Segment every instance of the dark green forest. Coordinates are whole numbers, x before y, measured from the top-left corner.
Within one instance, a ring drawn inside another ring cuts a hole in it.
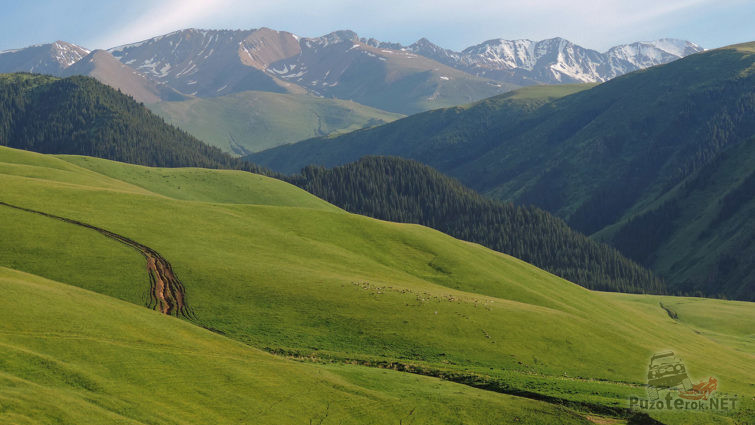
[[[536,207],[524,207],[485,198],[451,178],[415,161],[392,157],[365,157],[359,161],[330,169],[314,166],[306,167],[301,174],[287,179],[315,195],[351,212],[391,221],[421,224],[464,240],[474,242],[521,259],[587,288],[606,291],[664,293],[664,284],[648,270],[622,256],[617,250],[605,244],[594,241],[568,227],[564,221]]]
[[[170,167],[189,166],[212,168],[233,168],[256,172],[265,172],[260,167],[232,157],[215,148],[211,147],[182,131],[166,123],[141,104],[90,77],[77,76],[61,79],[40,75],[19,73],[0,75],[0,145],[50,154],[71,154],[91,156],[141,165]]]

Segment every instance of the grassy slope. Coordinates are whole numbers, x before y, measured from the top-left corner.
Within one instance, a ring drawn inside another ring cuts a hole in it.
[[[61,178],[59,168],[71,167],[70,174],[92,174],[65,161],[29,153],[2,149],[3,161],[39,164],[24,171],[1,175],[0,200],[84,221],[123,234],[156,249],[168,259],[188,289],[188,299],[203,325],[217,329],[234,339],[254,345],[326,358],[408,362],[458,373],[481,373],[514,387],[576,401],[623,407],[628,394],[641,394],[647,360],[653,352],[670,347],[681,355],[691,369],[715,373],[730,391],[753,395],[753,352],[744,344],[712,339],[670,319],[662,308],[625,302],[625,298],[587,291],[517,260],[419,226],[383,222],[338,211],[271,206],[176,200],[146,192],[132,183],[110,188],[111,179]],[[106,272],[110,264],[141,261],[137,253],[97,247],[108,242],[99,234],[35,215],[0,207],[2,233],[22,228],[15,237],[2,239],[1,264],[142,304],[148,278],[126,273]],[[96,161],[100,168],[111,168],[110,175],[123,175],[122,164]],[[670,417],[668,423],[688,423],[690,418]],[[727,419],[702,414],[703,422]],[[91,255],[102,255],[106,262],[91,261]],[[62,157],[86,165],[81,159]]]
[[[411,116],[377,128],[357,131],[337,137],[312,139],[250,155],[247,159],[285,173],[296,173],[309,164],[332,166],[354,161],[365,155],[391,155],[413,158],[442,170],[484,153],[486,146],[480,146],[476,137],[484,135],[489,127],[502,125],[510,121],[520,120],[522,116],[555,99],[585,90],[594,86],[590,84],[581,85],[537,86],[527,87],[469,105],[429,111]]]
[[[64,156],[65,161],[95,172],[170,198],[184,200],[242,204],[270,205],[330,210],[339,210],[336,207],[318,198],[311,196],[292,185],[276,179],[241,171],[227,170],[212,170],[197,168],[155,168],[122,163],[115,168],[110,161],[84,156]]]
[[[363,44],[355,51],[344,55],[344,50],[352,47],[354,42],[349,41],[344,43],[332,44],[328,47],[320,50],[309,60],[308,71],[319,68],[321,72],[334,71],[337,75],[335,83],[323,84],[317,80],[307,79],[306,75],[296,81],[327,97],[352,100],[359,103],[383,110],[406,114],[411,114],[433,109],[468,103],[506,92],[519,87],[514,84],[496,81],[475,76],[442,64],[426,57],[407,52],[371,47]],[[276,67],[285,63],[294,64],[297,60],[291,57],[291,61],[277,62]],[[339,64],[334,69],[332,63]]]
[[[678,206],[678,213],[665,228],[668,234],[653,251],[646,250],[645,254],[652,254],[646,263],[661,275],[680,283],[679,288],[691,293],[698,289],[714,295],[726,295],[730,298],[752,300],[755,295],[755,269],[746,265],[755,254],[755,246],[752,242],[755,231],[755,198],[744,199],[730,216],[721,217],[722,206],[727,196],[738,188],[753,172],[753,159],[755,155],[755,138],[732,148],[723,154],[712,164],[677,185],[663,195],[638,205],[618,222],[595,235],[599,239],[612,241],[621,249],[621,239],[616,232],[635,232],[630,223],[632,218],[650,214],[673,202]],[[716,284],[722,280],[731,281],[727,291]],[[735,267],[727,266],[726,262],[734,261]],[[704,280],[703,284],[695,283]]]
[[[179,320],[98,294],[0,266],[0,290],[4,295],[0,301],[0,423],[8,424],[58,423],[65,424],[136,424],[255,423],[278,424],[330,422],[368,424],[397,423],[402,419],[412,419],[416,423],[456,423],[461,420],[477,423],[498,423],[505,422],[540,423],[549,419],[563,423],[587,423],[581,416],[546,403],[488,392],[430,378],[356,366],[324,366],[304,364],[275,357]]]
[[[742,351],[751,353],[755,352],[755,309],[751,302],[717,300],[713,299],[660,296],[640,296],[629,294],[605,294],[609,297],[629,303],[640,303],[646,305],[649,310],[655,310],[660,303],[676,314],[678,322],[699,332],[714,340],[734,347]]]
[[[517,129],[514,135],[484,155],[450,172],[462,178],[487,174],[481,188],[496,197],[536,203],[564,217],[577,229],[591,234],[606,225],[596,217],[586,223],[575,222],[580,207],[606,208],[599,202],[602,190],[614,189],[623,184],[625,197],[631,201],[627,209],[660,196],[670,183],[678,180],[681,169],[686,169],[706,150],[716,153],[730,143],[737,143],[753,126],[738,109],[751,108],[751,82],[755,75],[752,55],[744,52],[737,45],[698,54],[661,66],[624,75],[587,91],[559,99],[542,109]],[[615,200],[603,194],[609,207]],[[517,169],[519,173],[511,176],[508,169]],[[730,122],[716,121],[722,116]],[[642,189],[637,195],[634,185]]]
[[[244,153],[255,152],[308,138],[335,133],[340,133],[389,122],[402,117],[402,115],[376,109],[346,100],[317,98],[309,95],[249,91],[220,97],[156,103],[149,106],[152,111],[201,140],[227,152]]]

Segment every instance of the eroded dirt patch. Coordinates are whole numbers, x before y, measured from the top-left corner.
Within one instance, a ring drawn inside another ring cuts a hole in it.
[[[194,313],[186,303],[185,288],[173,271],[170,263],[156,251],[151,248],[118,234],[89,224],[39,211],[13,205],[0,201],[0,205],[24,211],[41,215],[68,223],[94,230],[107,237],[113,239],[138,251],[146,260],[146,267],[150,282],[149,299],[147,306],[168,315],[182,316],[186,318],[195,318]]]

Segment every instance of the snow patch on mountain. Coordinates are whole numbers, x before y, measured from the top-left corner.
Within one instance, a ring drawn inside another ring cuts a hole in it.
[[[682,57],[705,50],[700,45],[683,40],[666,38],[648,42],[658,48],[678,57]]]
[[[664,39],[648,42],[640,42],[613,47],[604,53],[582,47],[562,38],[558,38],[536,41],[525,39],[515,40],[493,39],[457,52],[440,47],[423,38],[405,49],[467,72],[477,75],[500,80],[520,79],[519,83],[526,84],[539,83],[602,82],[628,72],[666,63],[703,50],[699,45],[682,40]]]
[[[55,75],[59,75],[67,68],[79,61],[90,53],[89,50],[74,44],[62,41],[57,41],[47,44],[40,44],[21,49],[6,50],[0,53],[0,73],[11,72],[35,72]]]
[[[80,46],[61,41],[57,41],[52,44],[51,51],[56,61],[66,68],[70,66],[89,54],[91,51]]]

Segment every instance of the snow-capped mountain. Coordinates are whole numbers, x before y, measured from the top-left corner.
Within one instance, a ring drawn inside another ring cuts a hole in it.
[[[88,54],[89,50],[77,45],[61,41],[57,41],[53,43],[32,46],[25,48],[0,52],[0,73],[19,72],[30,72],[57,75],[63,70],[74,64]]]
[[[74,64],[61,71],[60,76],[84,75],[94,77],[99,81],[130,95],[137,101],[147,103],[154,103],[163,100],[180,100],[186,98],[179,93],[163,84],[154,82],[132,68],[120,62],[108,52],[103,50],[95,50]]]
[[[615,64],[616,75],[618,75],[638,69],[642,69],[661,64],[667,63],[685,56],[702,51],[701,47],[693,43],[687,41],[672,39],[661,39],[656,41],[644,42],[638,42],[617,46],[610,49],[604,54]],[[621,65],[630,64],[626,69],[622,69]]]
[[[268,34],[255,31],[202,30],[190,29],[175,32],[140,42],[110,49],[109,52],[123,63],[135,69],[154,81],[165,84],[183,93],[203,97],[210,97],[247,90],[259,90],[281,92],[285,90],[256,66],[268,60],[276,60],[275,53],[280,53],[282,44],[268,38]],[[275,46],[258,57],[245,56],[245,49],[258,43]]]
[[[550,84],[581,82],[602,82],[628,72],[666,63],[703,50],[700,46],[683,40],[665,39],[649,42],[639,42],[614,47],[603,53],[582,47],[559,37],[540,41],[494,39],[467,48],[460,52],[444,49],[423,38],[405,49],[434,59],[438,61],[476,75],[499,80],[509,80],[521,84],[543,83]]]
[[[319,37],[307,38],[283,31],[264,28],[247,31],[184,30],[136,43],[113,48],[109,51],[124,64],[134,68],[149,78],[187,94],[203,97],[219,96],[249,90],[301,93],[352,100],[371,106],[396,112],[406,113],[470,102],[515,88],[513,85],[476,77],[406,50],[394,49],[378,42],[364,43],[353,31],[338,31]]]

